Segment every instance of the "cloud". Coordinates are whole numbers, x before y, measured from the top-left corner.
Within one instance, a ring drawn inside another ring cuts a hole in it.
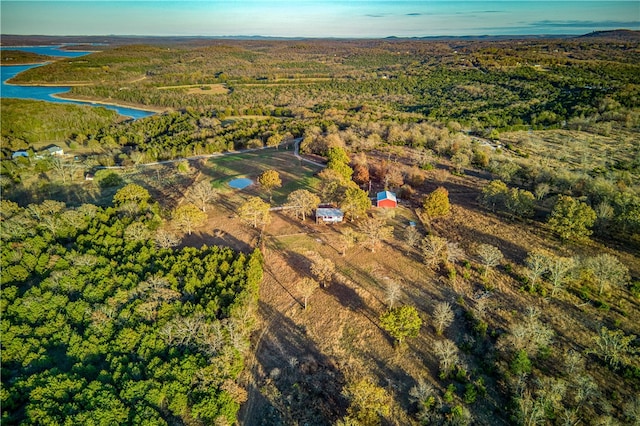
[[[598,21],[588,20],[584,21],[578,20],[566,20],[562,21],[558,20],[543,20],[534,22],[526,23],[529,28],[552,28],[556,29],[589,28],[599,28],[603,27],[610,28],[640,28],[640,21]]]

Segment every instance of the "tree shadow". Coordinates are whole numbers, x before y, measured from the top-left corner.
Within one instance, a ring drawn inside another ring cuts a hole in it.
[[[256,355],[256,360],[259,364],[261,372],[254,371],[254,383],[259,386],[262,392],[258,400],[251,401],[255,405],[246,421],[246,425],[261,424],[298,424],[331,425],[338,419],[344,416],[348,404],[341,391],[345,383],[344,375],[339,371],[334,361],[320,351],[307,334],[304,326],[297,325],[290,319],[263,302],[258,304],[262,318],[268,318],[268,329],[261,342]]]
[[[236,237],[229,233],[219,229],[215,229],[210,232],[194,232],[190,235],[185,235],[180,244],[181,246],[200,247],[204,245],[211,246],[216,246],[229,247],[237,251],[245,253],[250,253],[253,249],[249,244],[238,239]]]

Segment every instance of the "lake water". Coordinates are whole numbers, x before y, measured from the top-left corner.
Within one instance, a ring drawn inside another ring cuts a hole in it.
[[[39,86],[26,86],[5,84],[7,80],[28,69],[44,65],[42,64],[36,64],[34,65],[21,65],[1,66],[0,69],[1,84],[0,89],[0,97],[5,98],[31,99],[52,102],[94,106],[95,107],[103,107],[108,109],[117,111],[120,115],[131,117],[137,119],[153,115],[155,112],[138,109],[109,105],[105,105],[88,102],[76,101],[53,97],[53,95],[65,93],[69,91],[70,87],[64,86],[47,87]],[[20,50],[46,55],[68,57],[78,57],[92,53],[85,51],[71,51],[59,49],[63,46],[33,46],[21,47],[3,47],[3,49]]]

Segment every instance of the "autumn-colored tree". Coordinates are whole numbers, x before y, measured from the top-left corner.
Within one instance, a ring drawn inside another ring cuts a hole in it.
[[[353,180],[360,185],[367,184],[370,180],[370,176],[369,167],[365,164],[356,164],[353,168],[354,171],[353,176]]]
[[[278,133],[274,133],[267,138],[266,145],[270,147],[273,147],[279,145],[283,140],[284,139],[282,135]]]
[[[417,336],[422,325],[422,321],[415,307],[407,305],[402,306],[390,309],[381,315],[380,318],[381,327],[387,331],[399,344],[402,344],[407,337],[415,337]]]
[[[445,187],[438,187],[438,188],[426,196],[423,202],[423,208],[425,213],[430,220],[448,215],[450,211],[450,206],[448,192]]]
[[[272,190],[276,188],[280,188],[282,186],[282,182],[279,173],[275,170],[271,169],[263,172],[258,178],[258,183],[268,192],[270,201],[271,203],[272,195]]]
[[[202,225],[206,219],[206,214],[194,205],[189,203],[179,206],[175,211],[173,215],[173,220],[176,226],[186,231],[190,235],[191,235],[193,228]]]
[[[239,207],[238,213],[241,219],[251,225],[255,228],[259,225],[265,225],[269,223],[270,217],[269,213],[270,205],[258,197],[251,197]]]

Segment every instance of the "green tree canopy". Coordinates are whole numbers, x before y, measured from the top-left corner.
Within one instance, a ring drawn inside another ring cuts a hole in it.
[[[335,146],[328,149],[327,157],[328,159],[327,168],[336,171],[345,181],[349,181],[353,173],[353,169],[349,165],[350,161],[349,157],[343,147]]]
[[[116,192],[113,198],[113,202],[116,206],[120,206],[127,203],[132,202],[136,204],[141,208],[145,206],[150,199],[151,198],[149,193],[146,189],[141,186],[136,184],[130,183],[125,186]]]
[[[582,240],[588,237],[593,232],[589,229],[594,225],[596,218],[596,213],[590,206],[569,196],[560,196],[549,217],[548,224],[563,240]]]
[[[340,207],[346,216],[353,220],[361,216],[365,215],[367,211],[371,208],[371,202],[366,191],[364,191],[357,187],[352,186],[345,190],[343,199],[340,204]]]
[[[382,314],[380,318],[381,326],[400,344],[408,337],[415,337],[417,336],[422,325],[422,321],[415,307],[407,305],[393,308]]]
[[[450,205],[448,191],[443,187],[439,187],[426,196],[423,202],[423,208],[430,220],[448,215],[450,211]]]

